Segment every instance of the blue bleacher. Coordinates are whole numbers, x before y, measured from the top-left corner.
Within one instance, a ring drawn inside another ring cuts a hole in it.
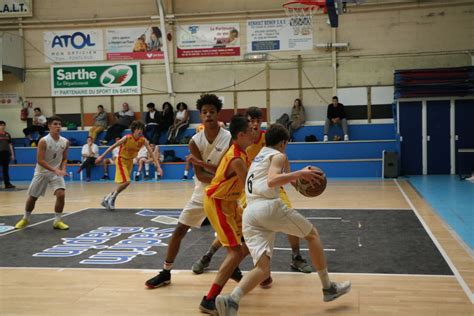
[[[398,151],[399,144],[395,136],[395,129],[393,124],[363,124],[361,125],[350,125],[350,131],[351,141],[303,143],[304,137],[311,134],[315,135],[320,141],[323,137],[323,126],[304,126],[294,134],[294,142],[289,144],[287,152],[292,168],[296,169],[308,165],[315,165],[321,167],[329,177],[380,177],[382,170],[382,151]],[[36,148],[26,147],[16,147],[16,156],[18,165],[11,165],[12,169],[11,175],[13,180],[30,180],[33,174],[34,166],[36,162]],[[180,179],[183,174],[185,162],[177,163],[164,163],[162,167],[165,174],[164,179]],[[166,150],[174,150],[176,156],[184,159],[189,152],[187,145],[160,145],[161,154]],[[63,137],[76,139],[80,145],[84,144],[88,134],[87,131],[77,131],[62,131]],[[71,146],[68,160],[81,160],[81,146]],[[96,166],[93,171],[93,180],[100,179],[103,175],[102,166]],[[183,135],[190,135],[194,134],[194,128],[188,128]],[[100,154],[106,150],[107,146],[100,146]],[[113,177],[114,171],[114,166],[110,166],[110,171]],[[78,166],[70,166],[71,171],[77,170]],[[342,136],[342,131],[334,130]],[[78,179],[78,175],[74,174],[74,178]],[[124,134],[130,132],[125,130]]]

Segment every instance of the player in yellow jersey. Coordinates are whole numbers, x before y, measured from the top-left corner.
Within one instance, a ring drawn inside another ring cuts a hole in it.
[[[215,303],[216,296],[219,295],[222,289],[236,268],[242,260],[248,253],[248,249],[242,241],[242,209],[238,200],[243,193],[246,175],[249,163],[245,149],[252,144],[254,138],[252,129],[246,116],[237,115],[232,118],[229,129],[233,140],[233,145],[229,148],[220,162],[214,177],[211,182],[206,188],[204,199],[204,210],[215,231],[220,242],[227,250],[227,254],[223,262],[207,295],[204,296],[199,307],[202,312],[216,314]]]
[[[251,163],[265,145],[265,131],[261,129],[263,114],[260,108],[256,107],[251,107],[246,110],[246,115],[249,120],[254,131],[255,141],[245,149],[249,160]],[[312,268],[300,254],[300,239],[295,236],[288,235],[288,239],[292,249],[292,261],[290,265],[292,269],[305,273],[312,273]],[[193,272],[197,274],[203,273],[205,268],[209,265],[209,255],[207,253],[195,262],[192,267]],[[282,187],[279,192],[280,197],[289,208],[293,208],[285,191]],[[270,287],[272,283],[272,279],[270,276],[260,285],[264,288]],[[246,202],[245,195],[241,196],[240,201],[242,208],[246,208]],[[218,250],[215,248],[214,252]]]
[[[100,163],[108,153],[114,150],[114,148],[119,147],[119,153],[116,162],[115,182],[119,184],[115,191],[104,197],[101,205],[105,207],[106,209],[111,210],[115,209],[115,198],[130,185],[130,177],[133,167],[133,160],[137,155],[141,147],[144,146],[147,148],[148,152],[153,159],[154,164],[158,167],[160,166],[147,140],[143,135],[143,133],[145,126],[143,122],[139,121],[133,121],[130,127],[132,134],[127,135],[108,148],[105,152],[96,159],[96,164]]]

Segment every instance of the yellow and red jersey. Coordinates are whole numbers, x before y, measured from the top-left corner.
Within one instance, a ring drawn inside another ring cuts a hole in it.
[[[145,143],[145,139],[143,136],[137,137],[139,138],[134,138],[132,134],[128,134],[130,135],[127,135],[124,143],[119,146],[119,153],[118,157],[125,159],[131,160],[136,157],[140,149]]]
[[[260,132],[258,140],[248,147],[247,147],[246,151],[249,161],[252,162],[253,160],[258,154],[263,147],[265,147],[266,144],[265,139],[265,132],[264,130],[260,130]]]
[[[206,187],[206,194],[209,198],[228,200],[238,200],[244,190],[244,183],[239,182],[238,176],[234,174],[227,179],[226,175],[231,163],[236,159],[242,159],[248,168],[250,164],[246,152],[242,150],[235,144],[233,144],[222,158],[211,184]]]

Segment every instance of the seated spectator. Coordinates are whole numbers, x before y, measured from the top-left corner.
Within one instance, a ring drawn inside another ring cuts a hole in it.
[[[187,109],[187,105],[183,102],[179,102],[177,106],[177,111],[175,115],[175,119],[173,125],[169,128],[168,133],[168,143],[171,144],[177,143],[177,137],[180,132],[185,129],[189,126],[189,112]]]
[[[14,161],[15,159],[14,151],[12,143],[11,135],[6,131],[6,124],[4,121],[0,121],[0,164],[2,165],[3,179],[6,189],[13,189],[16,187],[10,182],[9,171],[9,165],[10,161]]]
[[[80,173],[84,168],[86,171],[86,181],[89,182],[91,181],[91,170],[94,165],[95,167],[95,161],[96,159],[99,155],[99,148],[95,143],[94,145],[93,138],[90,136],[87,137],[87,142],[86,144],[82,146],[81,157],[82,155],[82,161],[83,161],[80,167],[77,172]]]
[[[105,180],[109,180],[108,166],[112,164],[115,164],[115,161],[119,154],[120,147],[117,147],[112,150],[112,158],[105,158],[103,162],[104,170],[104,176],[100,179]],[[119,141],[121,138],[122,137],[117,137],[115,140],[115,142]]]
[[[344,142],[349,140],[347,120],[343,104],[338,102],[338,97],[334,96],[332,99],[332,103],[328,105],[327,114],[324,130],[324,137],[323,141],[328,141],[328,136],[330,129],[333,125],[338,125],[342,126],[343,131],[344,135]]]
[[[145,121],[145,125],[146,125],[144,134],[145,134],[146,139],[151,143],[149,144],[159,144],[159,118],[160,120],[159,114],[156,110],[155,108],[155,104],[153,103],[148,103],[147,105],[148,111],[146,114]]]
[[[29,140],[32,147],[36,147],[39,140],[45,133],[45,131],[47,128],[47,121],[46,117],[42,114],[41,110],[39,107],[35,107],[37,108],[34,108],[34,113],[31,126],[24,129],[23,128],[23,132],[25,135]],[[36,140],[33,139],[33,135],[36,131],[37,132],[39,136]]]
[[[138,165],[138,169],[135,177],[135,181],[139,181],[143,166],[145,166],[145,173],[144,180],[150,179],[150,163],[153,163],[154,159],[148,152],[145,146],[142,146],[137,156],[134,160],[134,163]],[[153,144],[149,144],[153,151],[153,154],[158,162],[162,161],[160,154],[159,146]],[[156,171],[158,175],[158,179],[162,178],[163,172],[160,165],[156,166]]]
[[[134,119],[134,112],[129,109],[129,105],[125,102],[122,106],[122,111],[116,112],[115,115],[117,119],[117,122],[111,126],[109,128],[104,138],[101,142],[103,145],[107,145],[111,140],[121,136],[124,130],[128,128]]]
[[[159,139],[161,134],[165,131],[169,131],[168,130],[172,124],[173,126],[174,118],[174,110],[172,105],[168,102],[164,102],[162,106],[162,110],[159,116],[159,120],[158,133],[157,138]]]
[[[305,122],[305,109],[300,99],[295,99],[294,104],[291,110],[290,121],[288,127],[288,129],[290,133],[290,140],[294,139],[293,138],[293,134],[295,131],[303,126]]]
[[[107,118],[107,114],[104,109],[103,105],[98,105],[96,114],[94,114],[94,123],[93,127],[89,130],[89,136],[92,137],[94,143],[96,139],[99,134],[106,129],[108,125]]]

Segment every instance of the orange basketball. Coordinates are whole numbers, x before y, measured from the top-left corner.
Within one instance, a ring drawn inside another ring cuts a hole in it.
[[[326,187],[327,183],[327,180],[325,176],[324,177],[321,184],[315,183],[311,183],[307,181],[302,179],[298,179],[296,182],[296,190],[304,196],[309,197],[315,197],[321,195],[324,191]],[[311,169],[315,169],[320,170],[319,168],[314,167],[310,167]]]

